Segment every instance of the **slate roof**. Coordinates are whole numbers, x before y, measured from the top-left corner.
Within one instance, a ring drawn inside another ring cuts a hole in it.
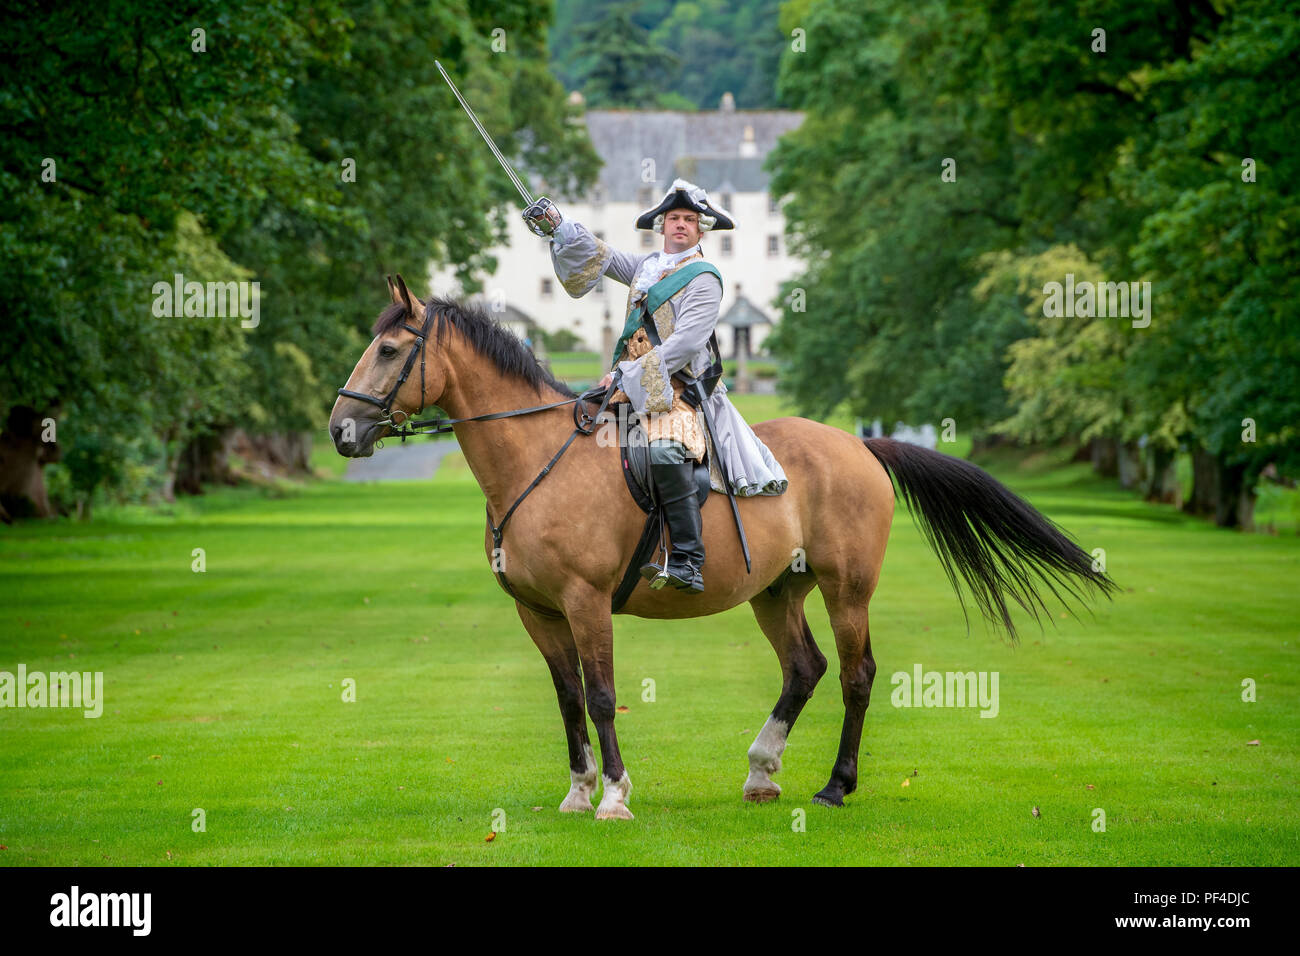
[[[760,165],[779,137],[802,124],[803,114],[797,111],[775,110],[720,110],[696,112],[672,111],[590,110],[584,115],[593,145],[605,164],[598,178],[605,201],[640,202],[640,190],[653,184],[656,202],[677,175],[689,179],[712,194],[729,182],[735,192],[765,192],[769,178]],[[746,128],[752,127],[756,156],[746,157],[739,155]],[[642,173],[645,159],[654,160],[654,183],[643,182]],[[569,199],[591,199],[590,195]]]
[[[735,302],[729,310],[719,318],[719,323],[735,327],[750,327],[762,324],[772,324],[769,319],[742,295],[737,295]]]

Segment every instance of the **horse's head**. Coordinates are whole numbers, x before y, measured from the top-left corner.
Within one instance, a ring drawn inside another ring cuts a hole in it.
[[[330,432],[339,454],[349,457],[365,457],[373,454],[375,443],[418,413],[425,405],[437,403],[444,389],[445,373],[441,363],[429,361],[428,341],[434,330],[435,314],[426,311],[424,304],[411,296],[403,279],[400,275],[388,281],[391,303],[377,319],[372,330],[374,338],[354,369],[345,387],[341,388],[330,418]]]

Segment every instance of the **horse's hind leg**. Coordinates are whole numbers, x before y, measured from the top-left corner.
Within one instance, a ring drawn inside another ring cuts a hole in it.
[[[829,581],[822,578],[820,582],[836,642],[841,668],[840,676],[845,713],[838,754],[828,785],[813,797],[814,802],[830,806],[843,806],[843,797],[855,791],[857,784],[857,764],[862,730],[876,668],[870,645],[868,614],[870,590],[862,580]]]
[[[586,721],[584,693],[579,658],[571,630],[566,620],[540,617],[516,602],[522,622],[547,662],[556,690],[567,739],[571,772],[571,788],[559,808],[561,812],[583,812],[592,810],[591,797],[597,786],[597,765],[589,739]]]
[[[748,751],[750,768],[743,792],[745,801],[762,803],[777,799],[782,791],[770,776],[781,769],[781,758],[791,728],[812,694],[815,686],[827,668],[827,661],[814,642],[803,611],[804,599],[812,582],[805,586],[787,585],[789,589],[775,598],[764,591],[750,601],[760,627],[778,655],[783,673],[782,692],[767,721]]]

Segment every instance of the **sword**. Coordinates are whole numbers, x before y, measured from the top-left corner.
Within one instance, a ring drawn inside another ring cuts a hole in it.
[[[462,107],[491,150],[493,154],[512,182],[528,206],[534,205],[535,201],[525,186],[513,170],[458,89],[448,74],[439,62],[435,60],[435,65],[441,74]]]

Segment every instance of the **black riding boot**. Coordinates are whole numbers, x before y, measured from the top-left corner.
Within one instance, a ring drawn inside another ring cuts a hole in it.
[[[695,461],[688,461],[682,464],[652,464],[651,469],[669,530],[672,546],[666,570],[653,563],[641,567],[641,575],[651,579],[651,587],[656,589],[668,583],[679,589],[697,593],[703,591],[702,570],[705,556],[702,539],[702,518],[696,499],[696,486],[694,478]]]

